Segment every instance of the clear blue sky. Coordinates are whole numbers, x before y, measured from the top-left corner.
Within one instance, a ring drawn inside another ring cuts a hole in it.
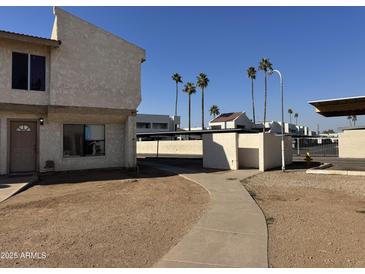
[[[142,79],[142,102],[139,108],[140,113],[174,114],[175,85],[170,76],[175,72],[179,72],[183,77],[184,82],[196,80],[196,75],[200,72],[205,72],[211,80],[206,91],[206,118],[209,119],[208,109],[213,104],[217,104],[222,112],[245,111],[252,118],[250,82],[246,75],[246,68],[252,65],[257,66],[260,58],[269,57],[275,67],[283,72],[285,79],[285,109],[291,108],[299,114],[299,123],[308,125],[315,131],[318,122],[321,130],[349,125],[346,118],[326,118],[319,116],[307,102],[310,100],[365,95],[365,72],[364,68],[365,54],[365,8],[361,7],[193,7],[65,7],[66,10],[146,49],[147,61],[143,64]],[[48,37],[50,36],[53,20],[52,7],[0,7],[0,29]],[[268,114],[269,120],[280,120],[279,80],[273,76],[269,81]],[[263,74],[260,72],[255,83],[256,105],[258,119],[263,119]],[[193,126],[200,126],[200,92],[193,96],[192,106]],[[182,117],[183,125],[187,125],[187,96],[180,92],[179,113]],[[364,125],[365,119],[359,116],[358,123]]]

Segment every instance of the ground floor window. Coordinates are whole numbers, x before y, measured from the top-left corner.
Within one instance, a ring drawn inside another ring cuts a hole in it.
[[[105,125],[87,124],[64,124],[63,127],[63,153],[64,157],[87,156],[98,156],[105,155]]]

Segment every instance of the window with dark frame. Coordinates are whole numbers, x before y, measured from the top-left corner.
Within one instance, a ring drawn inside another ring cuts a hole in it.
[[[45,64],[46,64],[45,60],[45,56],[30,55],[30,90],[43,91],[45,91],[45,73],[46,75],[45,68]]]
[[[12,55],[12,88],[15,89],[19,89],[28,90],[28,54],[13,52]]]
[[[151,128],[151,124],[146,122],[147,123],[143,122],[137,122],[136,125],[137,128],[141,129],[144,128],[142,129],[147,129]]]
[[[152,126],[153,129],[166,129],[168,128],[168,124],[166,123],[153,123]]]
[[[105,155],[105,125],[89,124],[63,124],[63,153],[64,157],[72,157],[95,156],[101,156]]]
[[[30,90],[41,91],[45,91],[46,85],[46,56],[31,55],[23,53],[13,52],[12,55],[12,88],[15,89]]]

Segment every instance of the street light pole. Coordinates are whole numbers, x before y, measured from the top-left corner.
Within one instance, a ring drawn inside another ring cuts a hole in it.
[[[274,72],[278,74],[280,79],[281,97],[281,108],[282,112],[281,131],[281,146],[282,164],[282,170],[284,173],[285,169],[285,152],[284,133],[284,94],[283,79],[282,75],[280,71],[276,69],[275,69],[270,72],[270,74],[271,76]]]

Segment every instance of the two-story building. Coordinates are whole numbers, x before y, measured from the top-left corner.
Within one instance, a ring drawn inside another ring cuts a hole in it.
[[[145,58],[145,50],[58,8],[53,8],[55,16],[51,39],[3,31],[0,32],[0,174],[31,172],[57,171],[114,167],[134,167],[136,163],[135,135],[136,111],[141,99],[140,85],[141,65]]]
[[[228,113],[223,113],[219,115],[209,122],[209,125],[211,129],[234,129],[239,128],[246,129],[250,129],[254,126],[252,122],[247,116],[245,112],[232,112]]]
[[[155,114],[137,114],[136,119],[136,132],[139,133],[143,133],[166,132],[170,132],[178,130],[180,127],[180,116],[175,116]]]

